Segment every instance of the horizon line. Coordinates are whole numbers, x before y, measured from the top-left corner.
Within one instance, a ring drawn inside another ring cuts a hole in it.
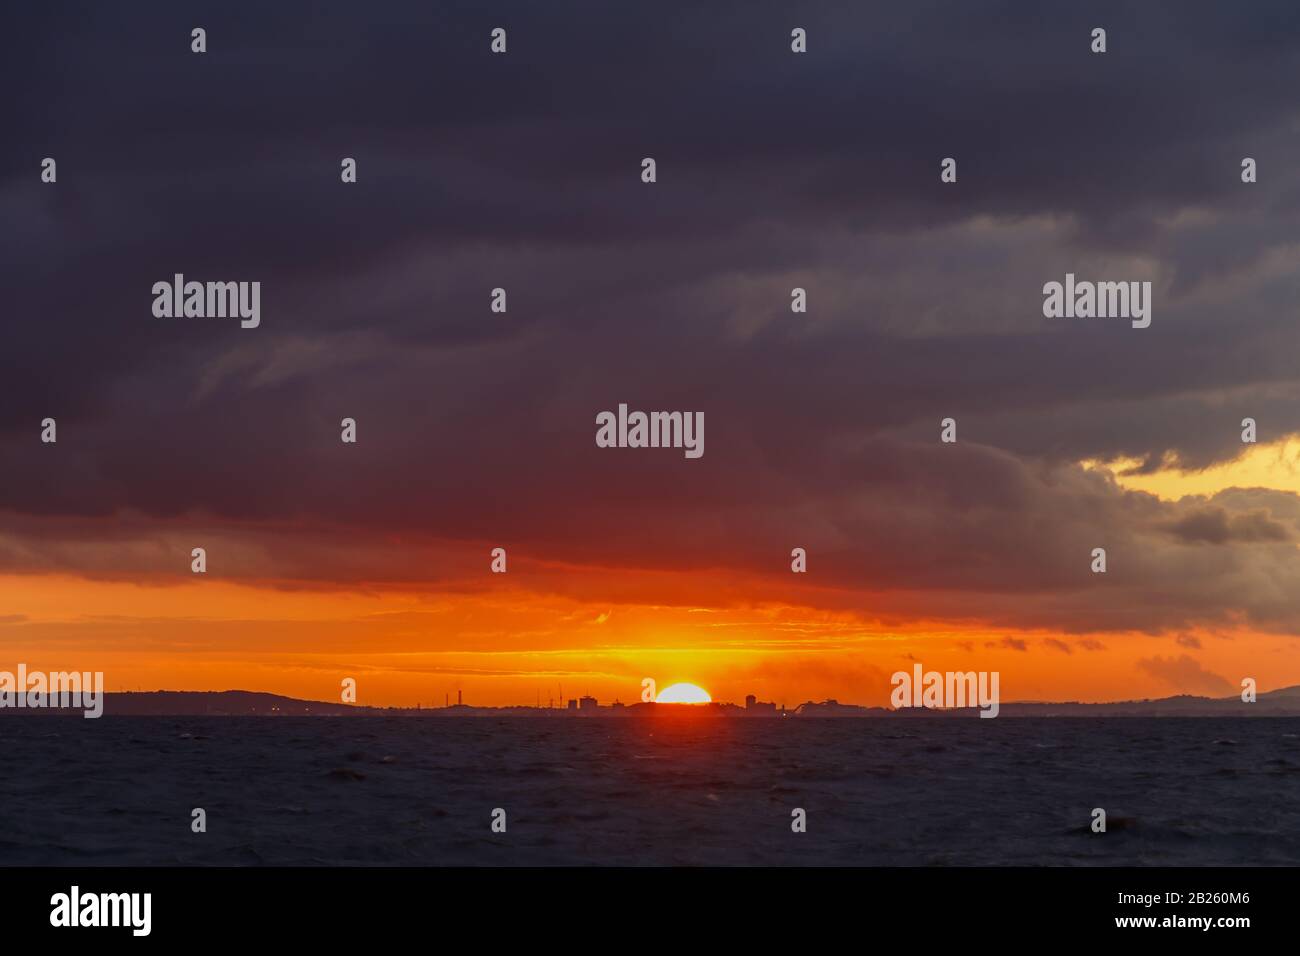
[[[568,700],[579,706],[572,708],[581,712],[581,700],[586,699],[596,701],[591,707],[602,710],[638,707],[659,702],[638,700],[626,703],[619,700],[602,704],[592,694],[564,699],[547,706],[534,703],[491,704],[449,703],[442,705],[417,703],[411,704],[368,704],[295,697],[278,692],[237,688],[194,690],[174,690],[160,688],[151,690],[104,690],[103,694],[132,695],[165,694],[184,695],[207,695],[237,694],[270,696],[300,704],[311,704],[329,707],[381,710],[506,710],[569,711]],[[808,699],[789,707],[770,701],[756,701],[761,707],[750,709],[743,703],[721,700],[690,704],[663,702],[665,707],[702,708],[735,708],[742,711],[772,709],[779,713],[793,713],[803,705],[834,706],[897,713],[903,711],[926,710],[937,712],[980,709],[977,703],[963,708],[911,706],[899,708],[884,704],[866,704],[843,701],[837,698],[826,698],[821,700]],[[1227,703],[1240,700],[1236,694],[1219,697],[1183,692],[1178,692],[1162,697],[1129,698],[1101,701],[1027,699],[999,701],[999,706],[1053,706],[1104,707],[1128,704],[1150,704],[1183,699],[1216,703]],[[1295,690],[1300,697],[1300,683],[1258,692],[1258,698],[1264,698]]]

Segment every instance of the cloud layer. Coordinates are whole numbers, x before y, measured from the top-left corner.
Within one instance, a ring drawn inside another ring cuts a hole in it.
[[[887,618],[930,617],[1080,633],[1229,625],[1300,631],[1300,506],[1292,492],[1245,488],[1173,503],[1130,491],[1078,461],[1121,458],[1199,468],[1240,454],[1240,418],[1256,417],[1264,441],[1300,431],[1296,303],[1300,174],[1296,148],[1300,26],[1285,3],[1105,5],[1047,11],[1015,4],[910,4],[897,10],[706,3],[688,17],[581,2],[556,15],[535,5],[409,4],[370,14],[286,4],[205,14],[210,53],[189,53],[190,15],[165,5],[22,12],[0,186],[8,318],[0,365],[0,570],[150,577],[188,574],[188,546],[200,534],[223,575],[286,586],[480,587],[488,546],[506,546],[538,590],[724,603],[766,595]],[[706,455],[596,449],[594,416],[621,403],[706,413]],[[1041,286],[1066,274],[1154,283],[1153,323],[1043,319]],[[263,323],[152,317],[150,287],[180,271],[190,278],[262,282]],[[1150,674],[1194,677],[1186,656],[1150,660]],[[809,549],[809,580],[790,584],[791,547]],[[1110,53],[1088,53],[1089,29],[1107,26]],[[488,31],[509,29],[509,54],[488,53]],[[341,157],[357,157],[359,183],[339,183]],[[790,54],[789,30],[808,29],[809,54]],[[939,420],[957,419],[959,444],[939,444]],[[58,445],[39,444],[39,421],[58,419]],[[41,157],[58,159],[58,184],[38,181]],[[1241,157],[1258,159],[1260,182],[1240,183]],[[958,158],[959,182],[939,183],[942,157]],[[1088,572],[1092,548],[1108,549],[1107,575]],[[640,183],[641,157],[657,158],[659,182]],[[357,445],[338,441],[343,416],[358,420]],[[488,311],[493,287],[508,289],[509,313]],[[808,289],[808,314],[790,313],[792,287]]]

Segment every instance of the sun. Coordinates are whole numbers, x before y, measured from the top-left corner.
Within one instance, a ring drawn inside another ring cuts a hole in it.
[[[671,685],[660,691],[656,698],[656,703],[679,704],[710,704],[712,700],[707,691],[697,685],[686,682],[680,682]]]

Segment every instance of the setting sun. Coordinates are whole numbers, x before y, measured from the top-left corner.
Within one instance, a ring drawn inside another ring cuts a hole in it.
[[[702,688],[692,683],[680,682],[671,685],[661,691],[656,698],[656,703],[683,704],[704,704],[712,702],[711,696]]]

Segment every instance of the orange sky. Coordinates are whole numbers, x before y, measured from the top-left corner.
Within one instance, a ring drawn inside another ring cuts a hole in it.
[[[290,591],[202,580],[167,587],[53,576],[0,576],[0,628],[7,664],[46,670],[103,670],[109,689],[249,689],[314,699],[337,699],[342,678],[357,678],[359,703],[382,705],[438,704],[463,689],[466,702],[488,705],[524,703],[589,693],[603,700],[636,701],[643,677],[653,677],[660,687],[680,679],[699,683],[717,699],[740,701],[748,693],[791,706],[811,698],[880,705],[887,703],[890,674],[919,660],[929,670],[999,670],[1004,700],[1057,699],[1108,700],[1186,692],[1227,694],[1245,676],[1256,677],[1262,690],[1300,682],[1300,638],[1243,632],[1075,635],[914,622],[889,628],[848,613],[769,603],[713,609],[635,604],[601,604],[512,589],[448,596],[391,591],[381,593]]]
[[[839,591],[819,591],[815,576],[789,576],[787,589],[754,574],[721,567],[688,573],[556,567],[516,554],[507,575],[488,574],[487,547],[461,549],[481,570],[438,590],[399,586],[370,587],[223,579],[218,573],[174,575],[149,583],[100,571],[95,579],[58,573],[0,575],[0,668],[103,670],[109,689],[248,689],[322,700],[338,699],[342,678],[356,678],[359,703],[381,705],[437,704],[463,690],[466,702],[487,705],[528,704],[587,694],[630,702],[639,699],[642,678],[699,683],[718,700],[741,701],[747,693],[792,706],[812,698],[883,706],[888,701],[890,675],[919,661],[929,670],[999,670],[1003,700],[1115,700],[1185,692],[1227,696],[1248,676],[1264,690],[1300,683],[1300,638],[1233,627],[1160,633],[1093,632],[1072,634],[963,621],[938,594],[932,600],[947,619],[925,620],[893,610],[872,615],[870,593],[841,604]],[[1118,483],[1171,500],[1242,484],[1296,491],[1300,442],[1253,448],[1236,462],[1204,472],[1125,476],[1122,462],[1110,466]],[[647,604],[645,594],[663,595],[663,605]],[[875,600],[889,608],[894,598],[882,592]]]

